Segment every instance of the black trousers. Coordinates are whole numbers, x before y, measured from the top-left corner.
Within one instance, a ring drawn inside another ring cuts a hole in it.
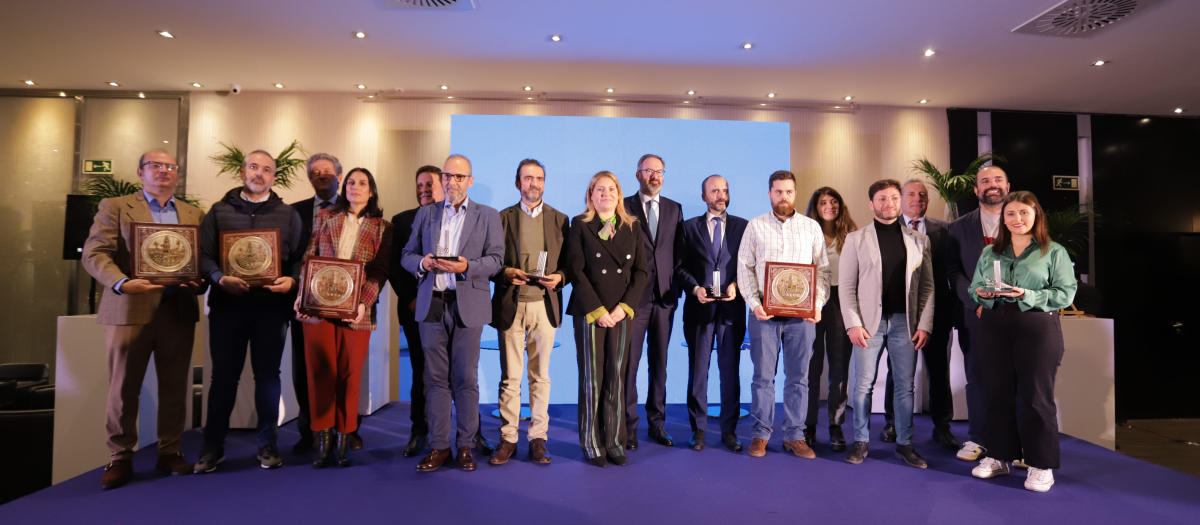
[[[853,347],[845,328],[841,312],[837,286],[831,286],[829,298],[822,310],[820,322],[816,324],[812,358],[809,367],[809,394],[805,428],[815,430],[818,419],[820,391],[820,377],[824,370],[824,366],[827,356],[829,364],[827,407],[830,427],[844,424],[848,398],[848,369],[852,357]],[[891,396],[890,375],[889,371],[888,401],[890,406]]]
[[[579,376],[578,418],[580,443],[586,456],[590,458],[624,454],[624,444],[628,436],[624,420],[625,413],[624,390],[629,361],[633,323],[626,319],[619,322],[614,327],[604,328],[594,323],[587,323],[586,316],[573,316],[573,324],[576,342]]]
[[[645,405],[648,427],[652,429],[662,428],[665,421],[665,390],[668,350],[676,305],[664,306],[654,300],[638,306],[638,314],[632,321],[632,332],[625,387],[625,396],[626,424],[630,433],[636,432],[639,421],[637,410],[638,395],[637,384],[638,367],[641,359],[644,340],[647,356],[648,382],[646,386],[647,396]]]
[[[683,330],[689,353],[689,375],[687,395],[687,403],[692,431],[706,431],[708,415],[708,384],[713,342],[717,341],[717,355],[720,385],[720,411],[719,422],[722,433],[735,433],[740,409],[740,377],[739,373],[741,346],[745,336],[745,328],[719,322],[693,325],[685,322]]]
[[[299,411],[297,418],[297,429],[302,437],[312,438],[311,421],[308,391],[307,365],[305,355],[303,328],[304,323],[292,318],[290,326],[292,345],[292,381],[298,405]]]
[[[921,350],[929,383],[930,406],[929,410],[934,427],[947,430],[953,417],[953,397],[950,381],[951,336],[952,322],[948,319],[935,319],[933,330],[925,347]],[[893,393],[894,387],[891,369],[888,370],[885,403],[885,419],[887,425],[894,425]]]
[[[1022,459],[1031,467],[1042,469],[1059,469],[1060,454],[1056,404],[1054,397],[1056,375],[1064,352],[1064,344],[1058,312],[1021,311],[1016,303],[999,303],[992,309],[983,309],[978,351],[979,369],[984,376],[986,412],[984,430],[988,439],[987,456],[1002,461]]]
[[[429,434],[429,426],[426,414],[426,387],[424,379],[425,357],[420,334],[419,325],[411,313],[407,311],[407,305],[400,304],[397,309],[401,309],[398,315],[400,324],[407,342],[412,372],[412,383],[410,391],[410,404],[411,436],[423,436]]]

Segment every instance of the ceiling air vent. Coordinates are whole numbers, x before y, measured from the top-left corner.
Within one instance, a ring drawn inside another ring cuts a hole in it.
[[[1090,36],[1096,32],[1128,17],[1136,12],[1144,11],[1149,6],[1159,0],[1066,0],[1016,28],[1011,32],[1052,36],[1083,37]]]
[[[474,0],[387,0],[387,4],[396,8],[427,9],[454,10],[470,10],[474,9]]]

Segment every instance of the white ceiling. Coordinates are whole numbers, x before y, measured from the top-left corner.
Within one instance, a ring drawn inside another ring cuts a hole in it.
[[[547,93],[600,93],[610,86],[622,94],[683,96],[690,88],[711,97],[760,97],[775,91],[781,99],[834,102],[853,94],[856,103],[912,106],[925,97],[933,106],[1169,115],[1176,106],[1190,109],[1185,115],[1200,115],[1200,0],[1166,0],[1088,38],[1043,37],[1009,32],[1060,0],[743,0],[739,1],[617,0],[475,0],[475,11],[437,11],[392,8],[390,0],[248,0],[156,1],[4,0],[0,6],[0,88],[21,88],[23,79],[34,79],[40,89],[192,90],[191,81],[222,92],[235,82],[247,90],[274,90],[272,83],[283,83],[289,91],[352,91],[361,83],[375,90],[435,91],[443,83],[454,92],[522,92],[523,85]],[[154,32],[165,28],[177,36],[167,40]],[[1088,65],[1098,58],[1113,62],[1101,68]],[[563,34],[563,42],[551,43],[550,34]],[[921,55],[927,47],[938,51],[932,58]],[[352,37],[360,29],[370,36],[364,40]],[[754,42],[753,50],[740,49],[743,42]]]

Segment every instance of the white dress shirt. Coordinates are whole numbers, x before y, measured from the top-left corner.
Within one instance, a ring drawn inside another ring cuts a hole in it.
[[[458,210],[447,198],[443,202],[443,210],[439,234],[435,242],[439,244],[443,243],[443,237],[448,231],[448,246],[443,246],[449,251],[450,255],[457,255],[458,248],[469,202],[469,196],[462,201]],[[456,280],[453,275],[436,269],[434,291],[456,290]]]
[[[356,216],[352,213],[346,213],[339,239],[338,238],[337,258],[341,259],[352,260],[360,229],[365,218]]]
[[[535,218],[540,214],[543,208],[544,201],[539,201],[537,205],[531,209],[527,206],[523,200],[519,204],[521,210],[528,214],[530,217]]]
[[[738,285],[750,311],[762,304],[766,261],[777,262],[811,264],[817,266],[816,287],[816,309],[821,310],[828,299],[830,283],[830,273],[823,231],[816,221],[797,212],[785,221],[780,221],[772,211],[750,221],[743,235],[738,256]]]

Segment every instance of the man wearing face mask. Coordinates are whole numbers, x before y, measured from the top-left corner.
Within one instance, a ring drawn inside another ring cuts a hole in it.
[[[300,215],[270,189],[275,181],[276,164],[273,157],[262,149],[246,154],[242,171],[243,186],[231,190],[219,201],[214,204],[202,223],[200,233],[201,252],[200,257],[201,274],[213,285],[208,301],[212,367],[203,446],[199,461],[193,466],[196,473],[213,472],[224,459],[224,444],[236,398],[238,385],[246,359],[248,345],[255,378],[255,407],[257,414],[257,456],[263,469],[278,468],[282,463],[276,444],[280,394],[280,366],[289,322],[294,316],[290,294],[299,276],[306,247],[302,243],[304,226]],[[240,278],[222,274],[219,237],[221,232],[254,229],[279,229],[281,275],[272,285],[253,287]]]
[[[967,461],[977,461],[986,452],[986,436],[983,429],[983,415],[986,409],[982,379],[973,350],[978,348],[979,314],[982,307],[977,306],[970,294],[970,285],[976,265],[985,246],[990,245],[998,234],[1002,222],[1000,214],[1010,187],[1005,171],[995,166],[988,166],[977,172],[974,190],[979,202],[979,208],[957,219],[949,227],[946,258],[948,278],[961,307],[954,310],[960,348],[964,357],[968,411],[968,438],[957,454],[958,458]]]

